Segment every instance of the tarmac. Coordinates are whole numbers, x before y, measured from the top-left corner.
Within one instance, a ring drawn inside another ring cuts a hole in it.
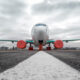
[[[49,51],[25,51],[13,52],[15,51],[8,53],[10,52],[5,53],[7,52],[0,52],[0,63],[3,65],[0,65],[1,68],[0,73],[1,71],[0,76],[0,80],[80,80],[80,66],[79,68],[80,61],[78,61],[80,56],[80,51],[72,51],[74,50],[70,51],[58,50],[54,51],[56,50],[53,50]],[[78,68],[74,67],[75,66],[71,64],[74,64],[75,62],[78,66]],[[72,60],[72,63],[70,63],[70,60]]]

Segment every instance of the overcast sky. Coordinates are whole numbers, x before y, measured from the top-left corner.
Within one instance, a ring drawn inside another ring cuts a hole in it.
[[[80,39],[80,0],[65,0],[67,1],[63,0],[0,0],[0,39],[16,39],[21,40],[19,39],[23,40],[21,39],[25,40],[26,39],[31,39],[31,30],[34,24],[35,25],[37,23],[43,23],[47,24],[49,28],[49,32],[50,32],[49,34],[51,39]],[[70,46],[80,46],[80,42],[71,43],[70,41]]]

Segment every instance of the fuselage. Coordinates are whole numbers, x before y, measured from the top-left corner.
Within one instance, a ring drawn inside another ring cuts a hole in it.
[[[47,25],[45,24],[38,24],[34,25],[34,27],[32,29],[32,38],[36,47],[37,46],[40,44],[45,45],[47,40],[49,39],[49,35],[47,34],[49,34]]]

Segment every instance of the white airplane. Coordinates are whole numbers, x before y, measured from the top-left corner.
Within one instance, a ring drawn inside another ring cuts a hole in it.
[[[46,24],[41,23],[34,25],[34,27],[32,29],[32,40],[24,40],[26,41],[22,40],[0,40],[1,41],[6,41],[17,42],[17,47],[21,49],[22,49],[26,48],[26,44],[30,43],[28,44],[30,44],[29,50],[33,50],[32,44],[34,44],[34,45],[39,47],[39,50],[42,50],[43,49],[43,45],[44,46],[47,44],[49,44],[47,48],[45,49],[50,50],[51,50],[50,43],[53,43],[55,48],[58,49],[63,48],[63,42],[74,41],[80,40],[80,39],[66,40],[55,40],[57,41],[53,40],[50,40],[49,37],[49,33],[48,26]]]

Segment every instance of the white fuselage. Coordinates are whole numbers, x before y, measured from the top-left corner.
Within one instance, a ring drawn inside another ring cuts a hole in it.
[[[43,45],[45,45],[47,40],[49,39],[48,31],[48,27],[44,24],[39,24],[35,25],[32,29],[32,38],[34,42],[34,45],[37,46],[41,43]]]

